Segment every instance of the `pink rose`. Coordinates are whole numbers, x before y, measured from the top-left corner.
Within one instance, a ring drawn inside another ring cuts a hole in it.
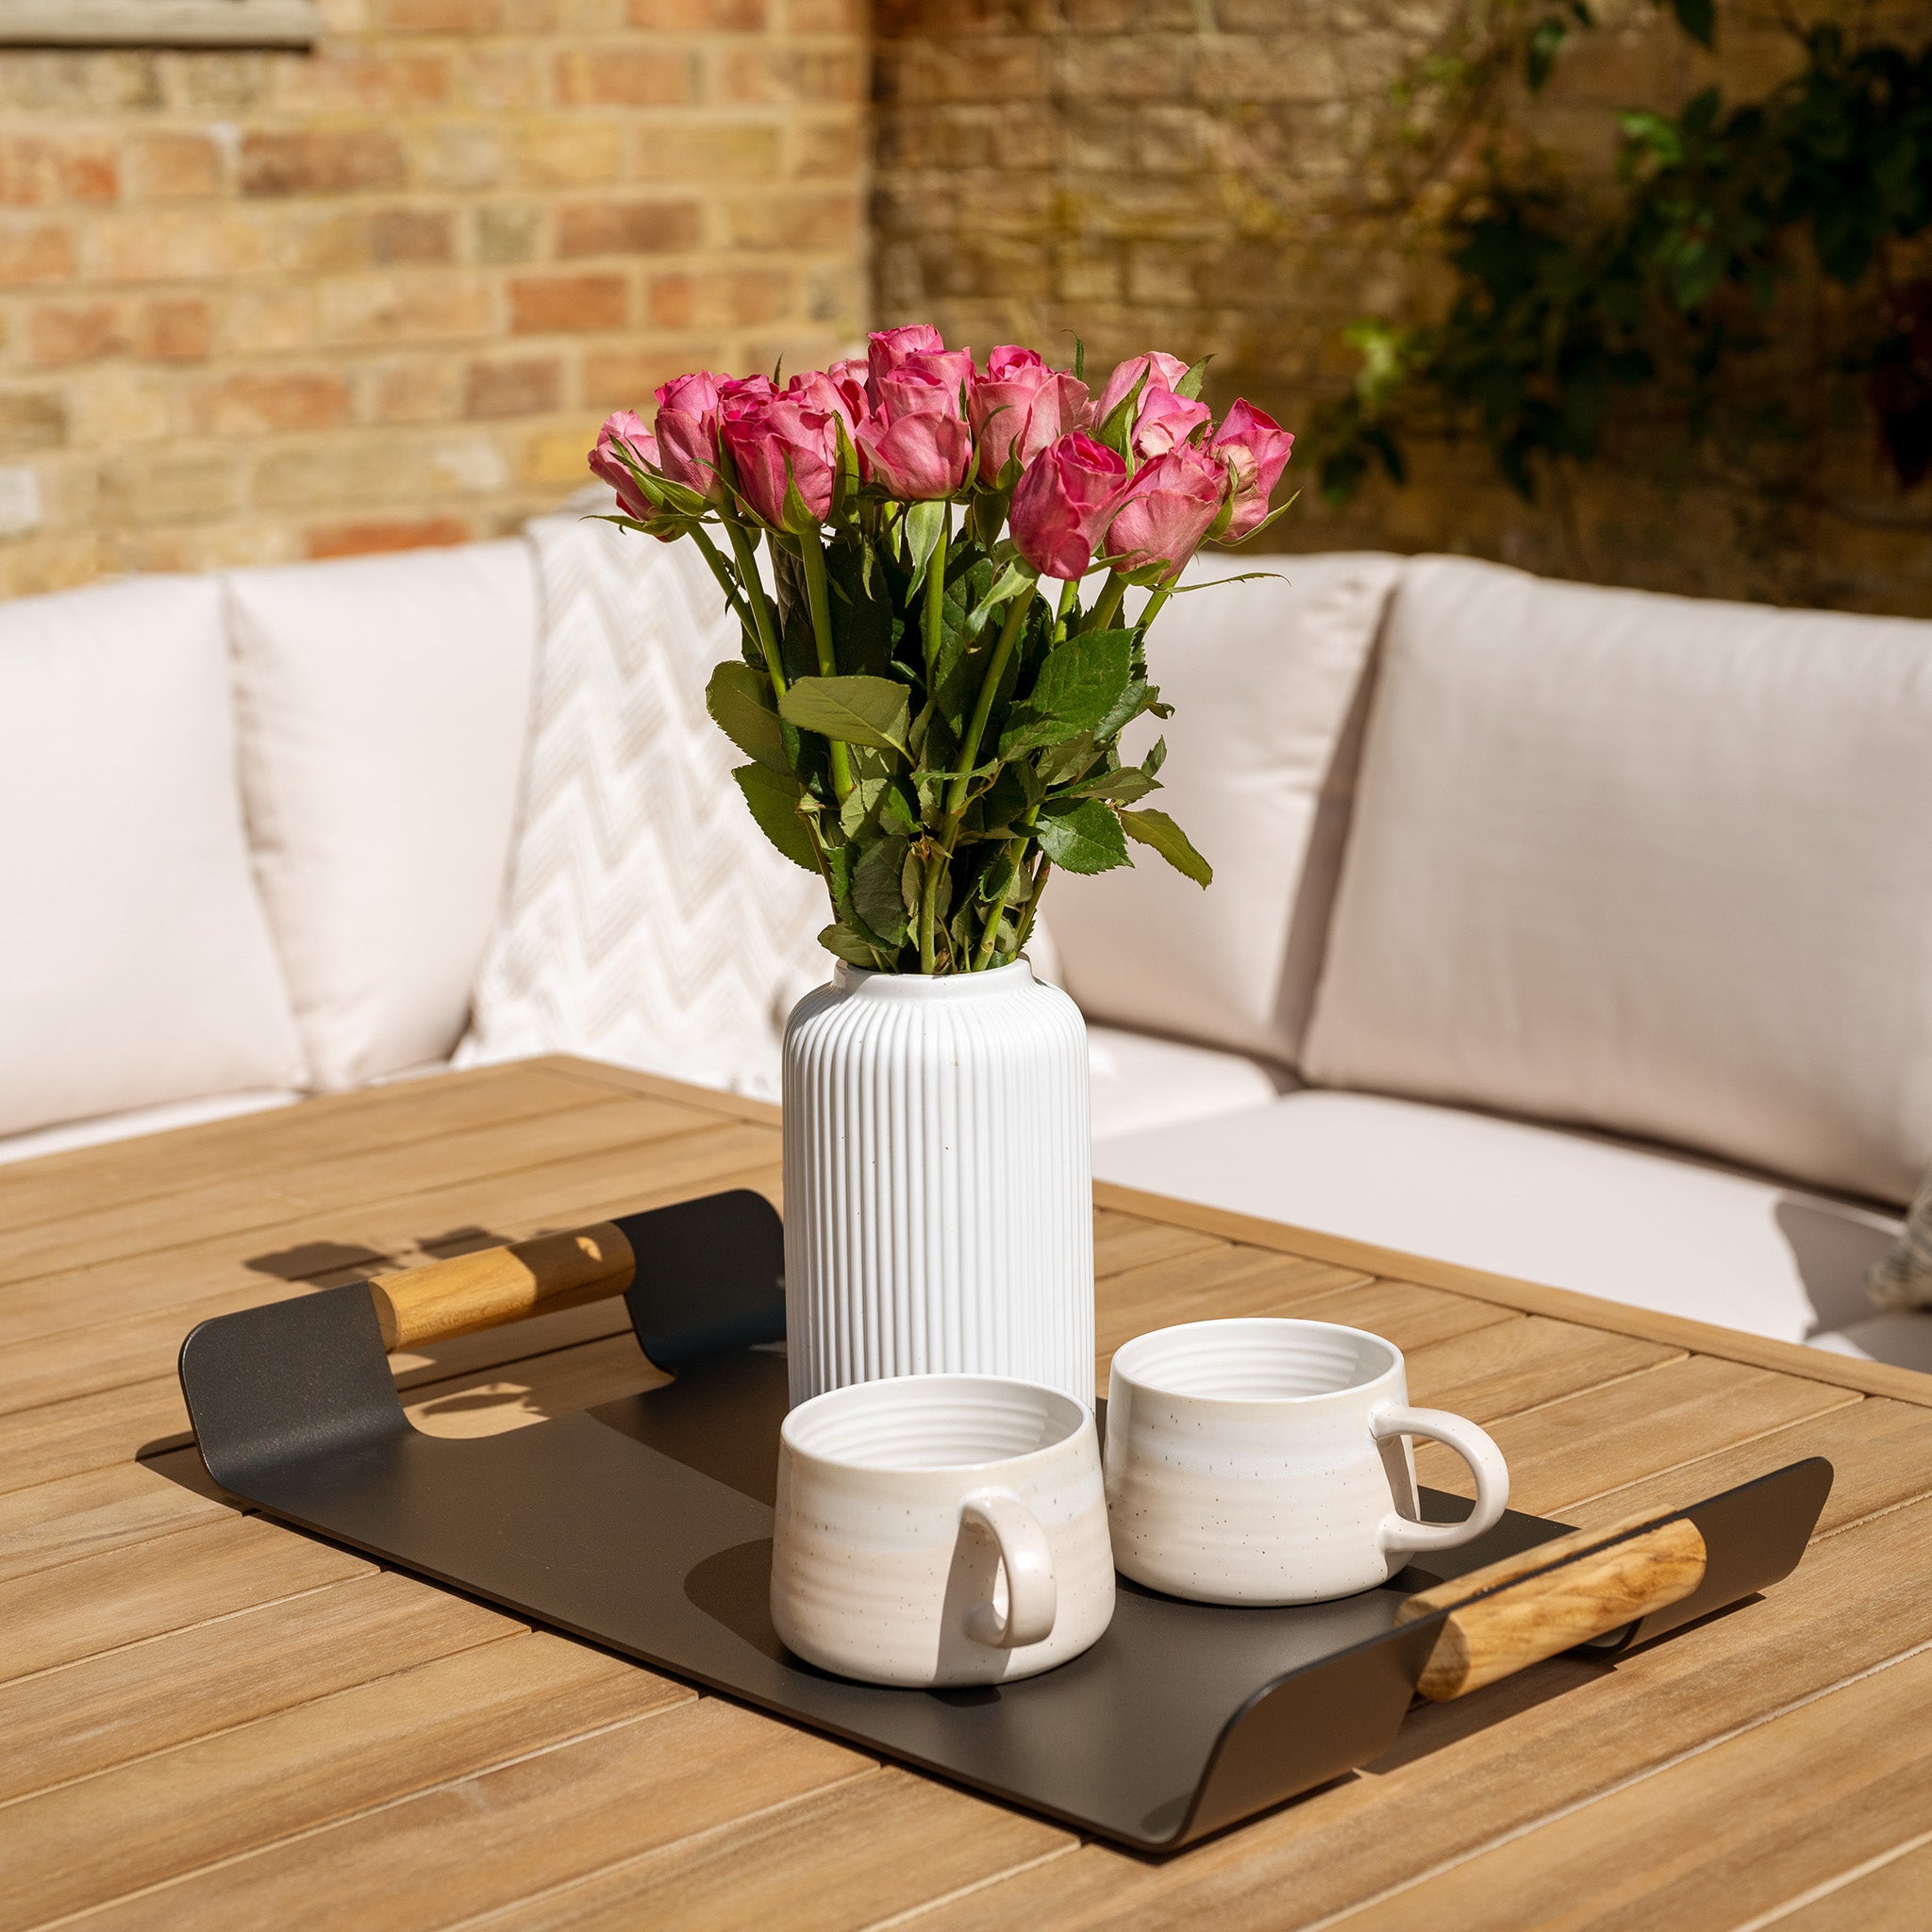
[[[873,383],[909,355],[944,352],[943,339],[938,328],[929,325],[909,325],[873,333],[868,337],[868,371]]]
[[[832,362],[825,373],[845,402],[849,421],[856,425],[866,414],[870,405],[868,389],[869,366],[865,358],[850,358]]]
[[[1225,464],[1210,452],[1184,444],[1153,458],[1137,473],[1108,530],[1106,551],[1116,568],[1128,573],[1158,565],[1167,576],[1177,573],[1199,546],[1219,516],[1229,483]]]
[[[948,498],[962,486],[971,464],[973,439],[960,412],[958,393],[924,365],[935,358],[911,357],[874,383],[879,404],[855,432],[866,475],[902,502]]]
[[[1107,524],[1127,481],[1124,458],[1089,436],[1076,431],[1056,440],[1032,458],[1017,483],[1008,517],[1012,540],[1025,560],[1041,575],[1068,581],[1078,579],[1090,568],[1096,538]]]
[[[787,527],[785,509],[788,483],[794,485],[810,517],[821,523],[829,512],[838,458],[838,413],[813,408],[789,394],[748,399],[738,414],[726,414],[721,436],[735,467],[740,492],[758,516],[776,527]]]
[[[682,375],[656,390],[658,408],[655,427],[658,450],[658,467],[667,478],[714,502],[723,500],[724,487],[718,467],[719,385],[716,377],[707,372]]]
[[[979,457],[979,475],[989,483],[994,482],[1010,456],[1016,455],[1023,466],[1058,436],[1085,427],[1090,414],[1086,386],[1068,372],[1052,370],[1035,351],[1010,345],[994,348],[989,358],[986,375],[974,376],[970,386],[970,414]]]
[[[1234,402],[1211,443],[1212,452],[1225,462],[1232,480],[1229,519],[1223,535],[1235,540],[1249,534],[1266,516],[1269,498],[1290,459],[1294,438],[1271,418],[1243,400]]]
[[[1112,410],[1144,375],[1146,379],[1142,393],[1157,389],[1171,391],[1187,374],[1187,365],[1178,358],[1163,352],[1151,352],[1122,363],[1114,369],[1094,406],[1094,422],[1104,423]]]
[[[1195,430],[1211,420],[1211,409],[1200,401],[1182,398],[1167,389],[1150,385],[1141,392],[1130,436],[1130,446],[1136,458],[1142,462],[1164,454],[1187,441]]]
[[[791,378],[785,392],[787,397],[815,410],[842,418],[849,433],[855,428],[863,408],[856,415],[844,391],[828,374],[813,371],[801,374]]]
[[[718,384],[721,422],[757,408],[778,394],[769,377],[759,374],[748,377],[727,378]]]
[[[593,473],[614,490],[624,513],[640,521],[649,521],[656,512],[640,489],[623,452],[626,450],[638,466],[655,472],[659,468],[658,443],[635,412],[628,409],[613,412],[602,425],[588,462]]]

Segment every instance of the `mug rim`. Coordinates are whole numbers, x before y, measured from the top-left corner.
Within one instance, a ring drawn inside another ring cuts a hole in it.
[[[1092,1415],[1081,1402],[1055,1386],[1022,1377],[965,1372],[941,1372],[874,1377],[825,1391],[789,1410],[780,1427],[781,1447],[794,1457],[829,1469],[886,1477],[990,1475],[1024,1470],[1034,1458],[1058,1454],[1077,1442],[1084,1428],[1092,1428]],[[1048,1405],[1062,1405],[1069,1413],[1065,1429],[1050,1441],[1008,1456],[968,1461],[932,1462],[884,1462],[837,1455],[799,1442],[793,1424],[811,1411],[847,1406],[863,1409],[869,1391],[914,1383],[1020,1390],[1047,1398]]]
[[[1359,1397],[1374,1391],[1377,1384],[1405,1368],[1403,1352],[1385,1337],[1347,1324],[1308,1318],[1241,1316],[1174,1324],[1132,1337],[1114,1353],[1109,1372],[1139,1390],[1173,1402],[1220,1406],[1244,1410],[1301,1408]],[[1137,1371],[1131,1357],[1144,1345],[1185,1332],[1233,1328],[1300,1329],[1344,1335],[1371,1344],[1386,1357],[1375,1371],[1339,1388],[1300,1394],[1255,1396],[1177,1389]]]

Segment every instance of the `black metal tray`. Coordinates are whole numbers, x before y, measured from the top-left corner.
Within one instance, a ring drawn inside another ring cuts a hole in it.
[[[1561,1535],[1568,1525],[1511,1511],[1485,1537],[1409,1566],[1387,1587],[1330,1604],[1262,1610],[1193,1605],[1122,1581],[1114,1623],[1091,1651],[1043,1675],[1005,1686],[931,1692],[850,1683],[794,1659],[774,1636],[767,1607],[777,1429],[786,1408],[781,1226],[761,1196],[737,1191],[620,1221],[638,1258],[626,1303],[644,1355],[677,1377],[669,1386],[491,1438],[455,1441],[419,1434],[403,1414],[366,1287],[330,1289],[203,1323],[183,1342],[179,1373],[204,1460],[217,1483],[268,1513],[663,1670],[1141,1851],[1170,1851],[1372,1761],[1392,1744],[1445,1612],[1397,1624],[1407,1595]],[[1795,1567],[1830,1485],[1831,1466],[1814,1457],[1682,1510],[1702,1531],[1708,1555],[1704,1583],[1686,1600],[1597,1641],[1610,1655],[1759,1591]],[[1457,1521],[1468,1505],[1424,1490],[1424,1517]]]

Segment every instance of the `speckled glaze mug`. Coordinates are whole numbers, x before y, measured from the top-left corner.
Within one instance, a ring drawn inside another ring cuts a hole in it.
[[[808,1663],[871,1683],[914,1687],[982,1685],[1029,1676],[1066,1661],[1096,1642],[1113,1615],[1115,1587],[1097,1434],[1087,1406],[1048,1386],[989,1375],[941,1374],[886,1378],[833,1390],[793,1407],[781,1427],[771,1591],[771,1613],[780,1640]]]
[[[1122,1574],[1155,1589],[1200,1602],[1274,1605],[1323,1601],[1376,1587],[1403,1568],[1411,1553],[1453,1547],[1492,1527],[1507,1505],[1508,1474],[1501,1451],[1477,1424],[1446,1412],[1407,1407],[1404,1357],[1391,1342],[1364,1331],[1311,1320],[1238,1319],[1183,1324],[1142,1334],[1116,1351],[1109,1384],[1105,1471],[1114,1557]],[[1418,1523],[1410,1435],[1441,1441],[1468,1462],[1476,1482],[1475,1508],[1462,1524]]]

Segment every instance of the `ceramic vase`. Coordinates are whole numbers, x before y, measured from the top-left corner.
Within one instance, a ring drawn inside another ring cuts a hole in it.
[[[783,1084],[786,1281],[791,1397],[793,1405],[847,1384],[908,1374],[996,1374],[1046,1384],[1093,1407],[1092,1218],[1088,1064],[1084,1022],[1070,997],[1035,977],[1025,959],[991,972],[937,976],[875,974],[839,964],[831,983],[802,999],[786,1026]]]

